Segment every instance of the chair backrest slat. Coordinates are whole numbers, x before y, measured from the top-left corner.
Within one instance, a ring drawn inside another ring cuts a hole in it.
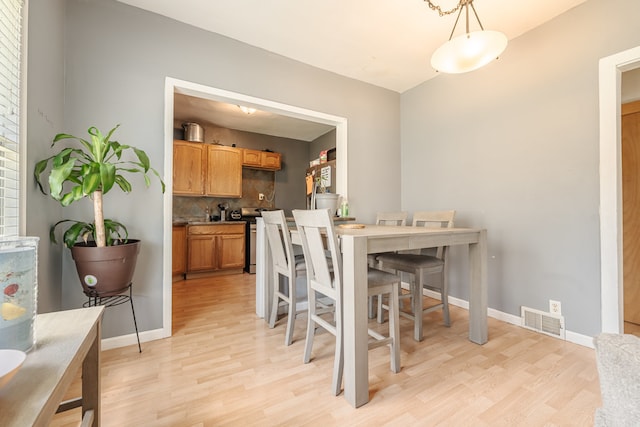
[[[402,226],[406,225],[406,221],[408,216],[408,212],[404,211],[400,212],[379,212],[376,217],[376,225],[391,225]]]
[[[430,228],[453,228],[454,226],[455,210],[447,210],[445,211],[416,211],[413,215],[413,226],[420,226]],[[446,253],[443,247],[438,247],[436,253],[436,257],[443,259]]]
[[[275,211],[263,211],[262,214],[265,226],[265,232],[271,253],[274,269],[283,273],[288,272],[293,272],[295,268],[294,256],[290,233],[286,221],[283,210]]]
[[[341,291],[341,274],[342,268],[338,242],[333,223],[328,209],[317,209],[313,210],[292,210],[302,245],[307,268],[307,276],[311,287],[335,299]],[[326,255],[330,253],[331,267]]]

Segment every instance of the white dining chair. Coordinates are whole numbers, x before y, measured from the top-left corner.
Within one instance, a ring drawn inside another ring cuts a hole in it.
[[[405,227],[408,214],[405,210],[400,212],[377,212],[375,225],[404,226]],[[376,253],[367,255],[368,265],[375,268],[379,267],[378,264],[377,257],[382,254]],[[369,318],[373,318],[375,315],[375,302],[376,296],[370,296],[368,304]],[[382,300],[378,296],[378,301]]]
[[[317,209],[315,210],[294,210],[293,214],[302,245],[307,269],[307,289],[309,305],[307,333],[303,361],[308,364],[311,359],[311,354],[316,328],[321,327],[334,335],[336,339],[332,385],[332,390],[337,396],[341,389],[344,355],[343,351],[342,300],[342,259],[339,249],[338,238],[328,209]],[[390,359],[391,370],[395,373],[400,372],[399,311],[398,291],[400,281],[397,275],[370,268],[368,268],[368,295],[389,294],[389,335],[385,337],[369,328],[369,335],[374,339],[369,341],[369,349],[385,345],[390,345]],[[335,312],[329,313],[319,305],[318,297],[333,300]],[[328,253],[332,268],[327,258]]]
[[[401,295],[401,299],[407,298],[411,300],[411,312],[401,311],[400,315],[414,320],[414,338],[417,342],[423,339],[423,314],[442,308],[443,312],[444,324],[450,327],[450,318],[448,300],[448,246],[441,247],[424,249],[417,253],[390,253],[379,255],[377,259],[381,268],[394,270],[412,274],[413,278],[410,284],[410,293]],[[453,228],[454,224],[455,210],[446,211],[427,211],[415,212],[413,216],[413,227],[421,226],[435,228]],[[440,303],[427,307],[423,307],[423,288],[440,292]],[[378,304],[378,321],[382,323],[383,317],[382,310],[388,307],[380,298]]]
[[[263,211],[262,216],[265,226],[265,233],[271,253],[273,280],[274,287],[273,292],[272,307],[269,322],[269,327],[274,329],[280,307],[284,306],[287,313],[287,325],[285,335],[285,344],[289,346],[292,342],[296,316],[300,313],[296,307],[298,303],[302,303],[307,300],[306,281],[300,280],[301,284],[297,286],[298,278],[306,275],[306,268],[303,254],[295,255],[288,226],[283,210],[275,211]],[[286,284],[281,283],[281,278],[286,278]]]

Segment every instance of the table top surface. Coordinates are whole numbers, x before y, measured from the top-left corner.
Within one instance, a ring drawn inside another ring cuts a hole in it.
[[[35,320],[36,344],[32,350],[28,352],[24,364],[7,385],[0,390],[0,426],[32,426],[42,419],[43,412],[53,408],[53,414],[63,396],[82,364],[84,357],[95,338],[91,332],[102,316],[104,306],[92,307],[37,315]]]
[[[437,228],[406,226],[399,226],[377,225],[363,224],[365,228],[345,228],[338,226],[335,229],[337,234],[341,235],[364,236],[400,236],[405,235],[407,236],[425,234],[459,234],[471,232],[476,233],[481,231],[481,229],[471,228]]]

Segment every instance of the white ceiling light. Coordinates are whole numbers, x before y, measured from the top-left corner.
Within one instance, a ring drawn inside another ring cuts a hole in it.
[[[438,71],[448,73],[463,73],[475,70],[489,63],[503,52],[507,45],[507,37],[501,32],[484,30],[473,4],[473,0],[460,0],[456,7],[448,11],[443,11],[439,6],[434,4],[429,0],[425,0],[431,9],[437,11],[441,17],[458,11],[458,15],[451,33],[449,40],[437,49],[432,56],[431,65]],[[464,34],[454,37],[453,35],[463,9],[465,10],[466,30]],[[473,11],[474,15],[480,27],[479,31],[469,32],[469,6]]]
[[[257,110],[254,108],[243,106],[238,105],[239,109],[243,112],[248,115],[250,115],[256,112]]]

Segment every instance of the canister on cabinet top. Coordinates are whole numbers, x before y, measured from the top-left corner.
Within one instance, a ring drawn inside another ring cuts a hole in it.
[[[192,142],[204,142],[204,132],[202,126],[196,123],[192,122],[188,122],[182,124],[184,131],[184,140]]]

